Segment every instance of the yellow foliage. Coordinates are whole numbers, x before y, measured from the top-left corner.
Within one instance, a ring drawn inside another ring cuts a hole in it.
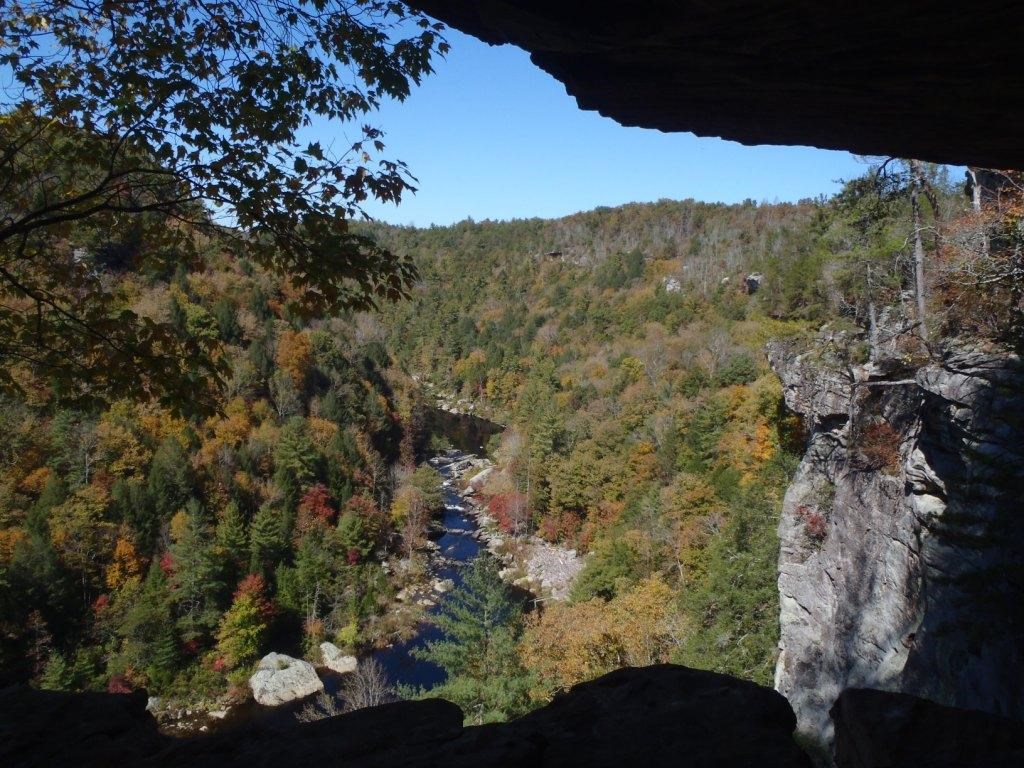
[[[272,405],[263,397],[252,404],[251,410],[251,414],[254,420],[261,424],[267,421],[275,419],[275,412]]]
[[[139,426],[138,412],[134,404],[124,401],[117,401],[101,417],[96,427],[97,449],[100,456],[104,458],[107,469],[117,477],[141,477],[152,458],[152,451],[142,440],[136,431]]]
[[[105,582],[108,588],[116,590],[128,584],[138,583],[141,578],[143,562],[132,541],[122,534],[116,541],[111,561],[107,567]]]
[[[676,629],[672,622],[677,616],[674,606],[675,595],[669,586],[664,583],[659,575],[654,575],[642,581],[633,589],[613,599],[609,604],[609,611],[625,664],[629,666],[644,666],[663,661]]]
[[[310,417],[308,420],[309,431],[312,442],[320,451],[326,451],[331,441],[337,433],[339,428],[334,422],[318,417]]]
[[[677,630],[677,613],[674,606],[675,595],[657,574],[607,603],[598,598],[574,604],[551,603],[544,611],[529,618],[521,647],[523,665],[536,673],[542,687],[530,693],[537,701],[549,698],[552,694],[620,667],[648,665],[666,659]]]
[[[246,402],[241,398],[234,398],[226,407],[223,416],[213,416],[206,421],[204,438],[197,457],[200,465],[210,466],[215,462],[222,448],[226,447],[237,448],[248,436],[252,427]]]
[[[19,542],[27,539],[27,534],[24,529],[17,527],[0,529],[0,563],[6,563],[10,561]]]
[[[631,356],[626,356],[620,363],[620,370],[627,381],[636,383],[641,380],[645,372],[645,367],[642,361],[635,357]]]
[[[18,486],[19,490],[25,493],[36,495],[40,494],[52,475],[52,471],[47,467],[40,467],[35,469],[22,478]]]
[[[172,540],[176,543],[182,540],[186,533],[189,525],[189,517],[187,512],[183,508],[175,513],[170,522],[170,533]]]
[[[521,657],[525,666],[536,673],[543,687],[530,693],[537,700],[545,700],[554,693],[605,673],[619,666],[621,662],[619,650],[610,631],[607,604],[596,598],[587,602],[569,605],[558,603],[549,604],[542,613],[529,617],[521,648]]]
[[[187,420],[173,415],[168,411],[154,404],[145,404],[137,408],[136,417],[143,433],[148,435],[152,444],[157,445],[168,437],[174,437],[182,446],[187,448],[189,444],[189,424]]]
[[[107,489],[99,485],[91,484],[76,491],[72,497],[52,510],[50,518],[51,532],[51,541],[64,560],[74,569],[91,574],[100,569],[100,557],[109,550],[114,527],[104,519],[109,500]]]
[[[554,402],[556,407],[560,410],[568,409],[571,405],[573,400],[573,392],[557,392],[554,396]]]

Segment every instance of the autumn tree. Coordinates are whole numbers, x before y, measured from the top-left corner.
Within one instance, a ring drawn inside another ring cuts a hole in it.
[[[366,125],[354,143],[338,150],[299,140],[300,131],[314,119],[353,122],[389,98],[404,99],[430,68],[432,54],[448,50],[437,24],[400,3],[303,0],[129,2],[112,11],[96,0],[73,5],[55,0],[5,4],[0,14],[0,62],[11,74],[0,99],[0,157],[4,170],[0,284],[6,296],[0,322],[3,389],[20,388],[10,365],[23,362],[49,378],[56,393],[68,397],[115,393],[158,397],[181,408],[203,405],[203,380],[224,374],[208,344],[131,310],[96,274],[95,266],[148,263],[162,269],[196,255],[195,231],[215,239],[289,279],[298,314],[323,314],[401,296],[414,276],[413,266],[349,227],[368,198],[397,202],[413,181],[403,163],[382,158],[381,130]]]
[[[232,669],[248,665],[260,657],[273,609],[266,595],[266,585],[260,575],[252,574],[242,580],[236,591],[230,608],[224,613],[217,631],[217,651],[228,667]]]

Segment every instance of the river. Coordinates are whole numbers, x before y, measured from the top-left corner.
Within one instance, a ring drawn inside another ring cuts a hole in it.
[[[434,457],[431,462],[443,477],[443,496],[445,510],[439,521],[444,531],[436,541],[438,549],[432,560],[430,579],[451,580],[456,587],[462,583],[462,567],[480,552],[482,545],[473,535],[477,529],[476,521],[467,513],[467,503],[460,497],[456,483],[460,475],[453,467],[473,455],[460,450],[454,450]],[[295,715],[306,701],[299,701],[273,707],[263,706],[250,699],[231,708],[224,720],[216,720],[199,712],[176,721],[175,729],[166,730],[177,735],[196,735],[202,731],[223,731],[250,728],[289,729],[296,724]],[[442,638],[441,632],[427,616],[411,639],[369,653],[383,668],[391,684],[430,688],[444,681],[445,673],[439,667],[413,657],[413,649],[423,647],[428,641]],[[324,669],[318,669],[328,694],[338,694],[344,678]],[[424,593],[440,603],[445,597],[429,590]],[[471,431],[462,434],[471,443],[479,437]],[[440,606],[436,605],[428,609],[428,614],[436,612]],[[471,475],[477,470],[469,467],[466,472]]]
[[[469,457],[460,453],[454,462],[437,467],[445,481],[443,496],[445,509],[441,522],[444,532],[436,542],[443,559],[434,570],[434,578],[443,580],[450,579],[457,588],[462,582],[462,567],[480,552],[481,544],[473,535],[477,529],[476,522],[466,513],[467,505],[459,495],[455,482],[456,477],[452,467],[459,461]],[[422,624],[417,634],[411,639],[374,652],[371,656],[382,665],[392,684],[402,684],[428,688],[444,681],[445,675],[441,669],[430,663],[414,658],[412,654],[413,649],[422,647],[429,641],[442,638],[442,633],[435,625],[427,621]],[[429,609],[429,614],[438,611],[438,605]]]

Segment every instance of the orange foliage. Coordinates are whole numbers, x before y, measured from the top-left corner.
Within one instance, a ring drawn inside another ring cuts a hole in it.
[[[672,607],[673,591],[657,576],[651,576],[629,591],[606,603],[599,598],[576,604],[549,603],[542,613],[530,615],[521,648],[523,663],[538,676],[542,687],[532,692],[535,699],[544,699],[557,692],[621,666],[642,666],[664,661],[674,639],[676,615]]]
[[[6,563],[10,561],[13,556],[14,551],[18,543],[27,539],[27,533],[21,528],[7,528],[5,529],[0,529],[0,562]]]
[[[291,379],[297,389],[303,390],[313,367],[312,345],[308,333],[285,330],[281,334],[278,340],[276,355],[277,367]]]
[[[325,485],[318,483],[307,490],[300,499],[296,524],[296,534],[303,534],[315,528],[325,528],[333,522],[337,513],[332,496]]]

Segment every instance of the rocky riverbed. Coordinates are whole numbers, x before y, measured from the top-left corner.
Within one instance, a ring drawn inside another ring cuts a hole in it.
[[[496,519],[490,514],[480,492],[489,477],[497,470],[488,460],[476,460],[471,466],[478,470],[466,480],[460,495],[468,512],[477,522],[476,536],[488,550],[505,564],[502,574],[511,583],[532,593],[539,599],[565,600],[585,561],[575,550],[554,545],[534,535],[524,536],[511,536],[501,530]]]
[[[573,550],[559,547],[534,536],[511,536],[503,532],[486,507],[485,481],[498,470],[489,459],[454,449],[432,458],[429,463],[442,475],[444,511],[434,523],[419,566],[408,560],[389,560],[385,569],[406,586],[399,590],[391,610],[396,624],[410,626],[412,635],[366,654],[382,665],[392,683],[428,687],[443,681],[444,671],[415,658],[415,649],[440,636],[439,630],[428,621],[445,594],[461,584],[461,568],[486,548],[503,563],[502,575],[509,583],[534,595],[537,600],[565,600],[585,560]],[[252,681],[256,702],[221,699],[185,707],[171,706],[156,698],[149,705],[165,732],[183,734],[225,729],[242,720],[257,720],[279,725],[291,720],[292,713],[307,694],[338,689],[340,675],[354,670],[357,661],[326,642],[320,666],[277,653],[267,654]]]

